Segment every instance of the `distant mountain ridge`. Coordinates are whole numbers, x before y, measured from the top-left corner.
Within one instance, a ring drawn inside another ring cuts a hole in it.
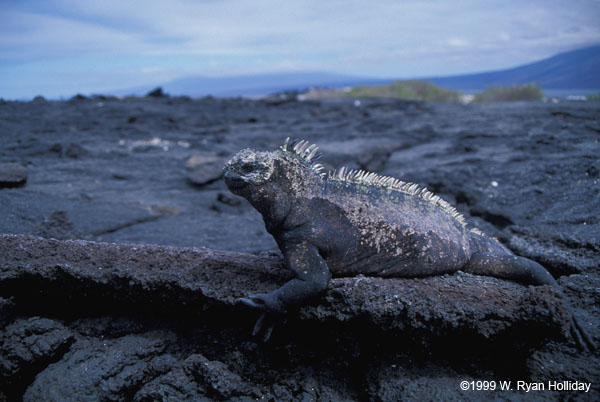
[[[600,90],[600,44],[584,48],[562,53],[540,61],[504,70],[447,77],[424,77],[418,79],[432,82],[441,87],[458,90],[481,90],[491,86],[510,86],[519,84],[536,83],[544,89],[567,89]],[[196,76],[183,78],[157,85],[162,87],[165,92],[171,95],[186,95],[195,97],[211,95],[216,96],[261,96],[284,91],[302,91],[312,88],[335,88],[389,84],[397,79],[372,78],[322,72],[299,72],[220,77],[210,77]],[[142,95],[154,88],[144,87],[119,91],[116,94],[125,95],[131,94]]]
[[[431,77],[425,79],[445,88],[461,90],[469,89],[479,90],[492,86],[507,86],[530,83],[538,84],[543,89],[600,89],[600,45],[593,46],[562,53],[540,61],[509,69],[482,73],[445,77]]]

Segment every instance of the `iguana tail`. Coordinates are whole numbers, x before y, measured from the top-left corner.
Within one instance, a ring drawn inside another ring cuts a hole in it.
[[[543,266],[532,260],[512,254],[502,254],[487,252],[477,252],[472,254],[470,259],[466,266],[462,268],[463,271],[474,274],[494,277],[509,280],[527,285],[549,285],[559,290],[563,298],[564,305],[571,317],[570,331],[573,338],[581,349],[586,350],[596,350],[596,346],[592,339],[573,314],[573,310],[569,304],[560,286],[554,278]]]

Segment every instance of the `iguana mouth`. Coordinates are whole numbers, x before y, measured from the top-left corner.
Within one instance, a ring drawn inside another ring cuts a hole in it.
[[[227,169],[224,173],[224,180],[229,189],[233,191],[234,189],[238,189],[246,186],[247,185],[246,181],[242,179],[242,177],[238,174]]]

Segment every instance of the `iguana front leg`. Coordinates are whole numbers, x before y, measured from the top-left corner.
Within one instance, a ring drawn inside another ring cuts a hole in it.
[[[326,263],[319,253],[317,247],[306,242],[295,244],[283,244],[282,249],[288,268],[294,272],[296,277],[288,282],[278,289],[266,294],[258,294],[245,298],[240,298],[239,301],[249,306],[264,311],[253,329],[253,336],[264,329],[264,341],[267,341],[278,318],[286,314],[289,308],[300,305],[307,300],[323,293],[326,289],[331,277],[330,271]]]

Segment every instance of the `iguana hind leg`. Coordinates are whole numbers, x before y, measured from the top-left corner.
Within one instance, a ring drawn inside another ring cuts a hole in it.
[[[596,346],[589,335],[574,316],[572,310],[565,297],[560,286],[548,271],[541,264],[529,259],[509,254],[503,255],[480,252],[472,255],[466,266],[461,269],[465,272],[479,275],[490,276],[509,280],[527,285],[549,285],[559,290],[563,296],[563,302],[571,317],[570,333],[578,345],[583,349],[595,350]]]

